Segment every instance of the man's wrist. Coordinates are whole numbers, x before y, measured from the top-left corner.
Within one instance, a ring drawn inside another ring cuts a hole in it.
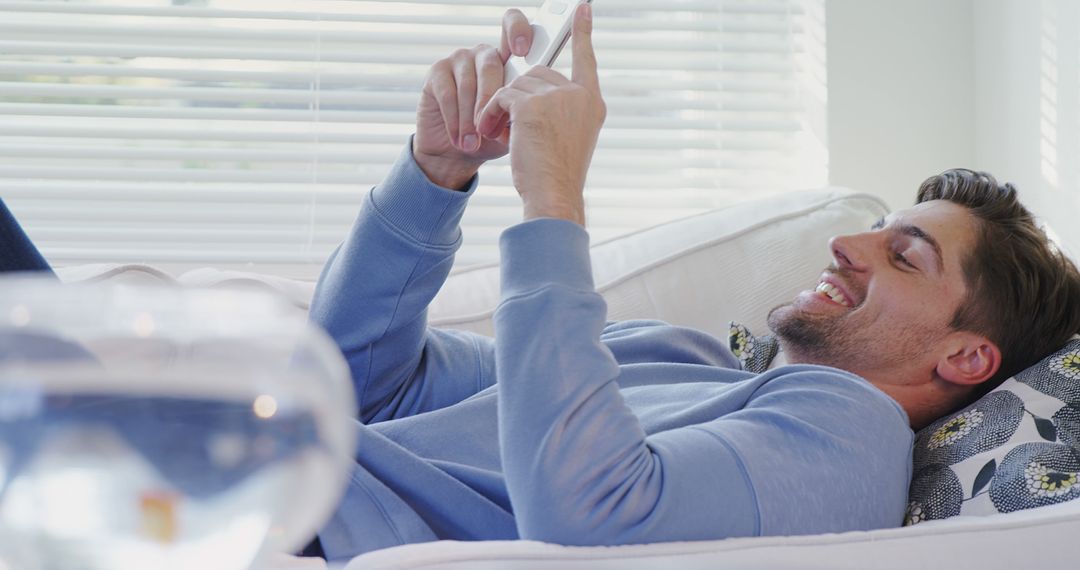
[[[585,225],[585,219],[584,204],[577,200],[557,200],[547,199],[545,200],[525,200],[523,220],[527,221],[539,218],[553,218],[571,221],[583,226]]]
[[[475,163],[465,162],[436,155],[426,154],[416,149],[414,142],[413,151],[413,157],[417,165],[428,179],[434,184],[443,188],[460,191],[467,190],[469,183],[477,173],[482,163]]]
[[[406,144],[392,167],[382,181],[373,188],[369,194],[371,205],[385,221],[418,242],[433,245],[451,245],[460,238],[459,222],[476,184],[475,177],[464,191],[457,191],[436,186],[420,168],[415,159],[412,144]]]

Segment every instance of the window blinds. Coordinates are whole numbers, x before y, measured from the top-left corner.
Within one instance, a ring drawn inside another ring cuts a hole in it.
[[[364,1],[314,0],[76,0],[0,1],[0,193],[54,265],[99,262],[150,262],[176,271],[209,264],[311,278],[347,232],[366,190],[380,180],[413,131],[415,105],[428,66],[457,48],[484,42],[496,44],[506,0]],[[820,185],[826,182],[825,123],[824,0],[595,0],[595,39],[608,113],[587,185],[590,230],[594,241],[768,192]],[[486,166],[464,221],[465,243],[459,265],[495,260],[498,233],[521,218],[505,158]],[[568,72],[571,53],[566,49],[558,68]]]

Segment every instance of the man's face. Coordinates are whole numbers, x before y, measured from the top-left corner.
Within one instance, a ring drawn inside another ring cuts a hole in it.
[[[924,380],[939,360],[934,346],[953,330],[948,325],[967,292],[961,263],[975,244],[975,219],[965,207],[937,199],[888,215],[867,232],[832,238],[829,243],[834,263],[823,272],[815,288],[801,292],[791,303],[775,308],[768,316],[768,325],[778,336],[790,362],[807,362],[827,365],[854,372],[876,384],[902,384]]]

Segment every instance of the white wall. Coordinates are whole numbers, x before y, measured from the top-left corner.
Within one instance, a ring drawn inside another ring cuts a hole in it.
[[[1080,40],[1080,5],[1072,0],[981,0],[975,13],[976,168],[992,171],[1000,179],[1016,183],[1026,204],[1057,233],[1064,248],[1076,259],[1080,249],[1080,226],[1076,219],[1080,206],[1078,171],[1080,127]]]
[[[973,5],[974,0],[827,0],[826,9],[828,77],[828,131],[831,183],[881,195],[893,209],[912,205],[918,185],[929,176],[949,168],[973,165],[976,156],[974,132]]]
[[[830,182],[880,195],[895,209],[911,204],[917,184],[930,175],[952,167],[963,166],[991,172],[1001,181],[1014,182],[1027,205],[1050,225],[1074,259],[1080,258],[1080,189],[1080,3],[1075,0],[828,0],[826,4]]]

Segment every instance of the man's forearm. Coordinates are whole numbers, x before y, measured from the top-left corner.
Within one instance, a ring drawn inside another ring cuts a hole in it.
[[[408,148],[403,153],[386,179],[370,193],[350,234],[323,271],[312,302],[310,317],[329,332],[348,359],[359,397],[362,417],[375,419],[383,400],[402,389],[402,383],[412,381],[424,372],[417,370],[427,333],[424,311],[448,275],[460,238],[459,221],[471,192],[454,192],[434,186],[417,167]]]
[[[588,238],[583,229],[561,220],[543,219],[517,225],[503,234],[503,301],[495,315],[497,368],[499,376],[499,431],[503,468],[522,538],[568,543],[608,543],[617,539],[640,513],[625,513],[622,504],[647,512],[652,501],[646,488],[629,494],[637,499],[620,503],[620,497],[648,482],[634,480],[645,472],[633,467],[650,460],[639,421],[621,399],[616,380],[621,371],[610,352],[598,341],[606,320],[606,305],[594,289],[588,255]]]

